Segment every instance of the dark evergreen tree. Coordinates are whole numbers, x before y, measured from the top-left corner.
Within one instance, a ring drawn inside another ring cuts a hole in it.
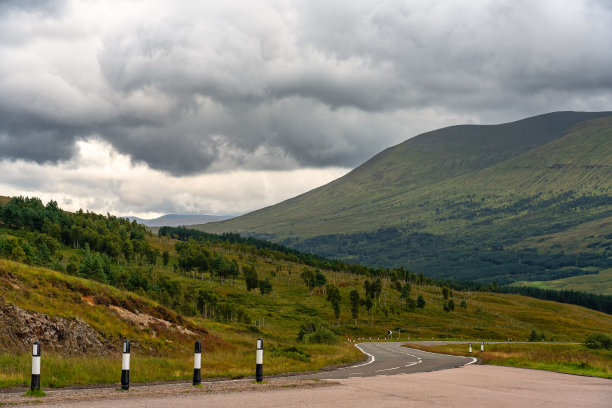
[[[422,295],[419,295],[417,301],[417,307],[423,309],[425,307],[426,303]]]

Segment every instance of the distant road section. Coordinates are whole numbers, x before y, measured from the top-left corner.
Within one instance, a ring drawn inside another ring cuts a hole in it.
[[[455,356],[433,353],[402,347],[407,342],[374,342],[370,343],[362,343],[355,345],[368,356],[368,360],[354,365],[329,372],[323,372],[299,377],[302,378],[337,379],[360,377],[369,377],[381,375],[392,375],[434,371],[464,366],[476,362],[476,358]]]

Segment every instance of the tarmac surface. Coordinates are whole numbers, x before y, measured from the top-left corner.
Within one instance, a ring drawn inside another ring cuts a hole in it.
[[[386,407],[470,407],[535,407],[539,408],[592,407],[612,408],[612,380],[525,369],[474,364],[475,358],[443,355],[401,347],[401,342],[360,343],[358,347],[368,355],[367,361],[333,371],[299,376],[266,378],[264,384],[256,384],[252,379],[206,382],[199,389],[188,383],[136,386],[126,392],[111,388],[80,390],[57,390],[48,392],[46,397],[39,399],[23,397],[19,394],[0,394],[0,405],[33,404],[38,407],[108,407],[112,408],[159,407],[309,407],[357,408]]]
[[[459,368],[429,372],[346,379],[320,382],[333,384],[321,387],[276,389],[268,391],[253,391],[214,393],[187,393],[189,389],[179,390],[173,395],[153,396],[146,397],[63,402],[34,404],[38,407],[82,407],[86,408],[101,407],[117,408],[206,407],[247,407],[270,408],[282,407],[345,408],[445,407],[470,408],[490,407],[509,408],[574,408],[578,407],[609,408],[612,400],[612,381],[603,379],[516,368],[493,366],[472,365]]]
[[[368,360],[349,367],[345,367],[334,371],[318,373],[302,376],[298,378],[339,379],[361,377],[371,377],[381,375],[391,375],[442,370],[475,363],[478,359],[468,357],[452,356],[402,347],[405,342],[373,342],[371,343],[361,343],[356,345],[362,352],[368,356]]]

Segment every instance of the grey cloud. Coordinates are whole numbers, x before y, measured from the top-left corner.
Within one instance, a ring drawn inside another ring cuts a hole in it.
[[[56,15],[64,9],[65,5],[65,1],[59,0],[0,0],[0,15],[15,12],[35,13],[41,15]]]
[[[354,166],[391,144],[417,134],[426,124],[432,128],[446,125],[449,117],[477,122],[505,121],[553,110],[580,109],[607,110],[612,106],[612,10],[605,1],[577,1],[559,6],[558,1],[475,1],[471,2],[385,1],[328,2],[309,0],[289,3],[223,4],[201,3],[171,7],[162,1],[149,13],[145,2],[139,18],[129,17],[108,29],[87,33],[97,59],[83,63],[93,74],[91,85],[73,80],[64,65],[43,57],[39,69],[36,96],[5,78],[7,70],[20,71],[27,59],[0,69],[0,123],[1,157],[43,161],[64,160],[70,156],[75,139],[93,136],[108,140],[116,149],[153,168],[179,175],[234,169],[284,169],[302,166]],[[35,38],[23,41],[23,53],[38,55]],[[80,15],[70,15],[71,7],[65,7],[64,23],[77,25]],[[9,64],[14,56],[0,47],[0,62]],[[28,10],[47,9],[46,3],[27,2]],[[69,54],[70,43],[62,50],[77,63],[82,56]],[[37,21],[23,18],[24,26]]]
[[[22,132],[17,134],[14,132],[10,134],[5,133],[0,135],[0,159],[10,158],[17,158],[39,162],[55,162],[69,159],[74,154],[74,144],[72,139],[63,137],[56,130],[38,132],[34,131],[26,133]]]

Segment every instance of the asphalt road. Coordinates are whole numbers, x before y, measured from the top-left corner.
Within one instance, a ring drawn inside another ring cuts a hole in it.
[[[36,401],[36,406],[42,408],[143,408],[246,407],[269,408],[370,408],[374,407],[397,408],[439,408],[443,407],[466,408],[609,408],[612,400],[612,380],[507,367],[479,365],[471,365],[466,367],[419,373],[313,382],[320,385],[313,388],[283,388],[267,389],[273,382],[262,385],[260,390],[251,389],[240,392],[209,392],[207,383],[202,389],[193,390],[189,384],[172,386],[176,389],[169,394],[161,394],[154,390],[144,395],[134,395],[138,391],[122,392],[107,389],[104,395],[68,400]]]
[[[252,406],[266,408],[310,407],[319,408],[369,408],[373,406],[435,408],[443,407],[470,408],[498,407],[503,408],[572,408],[577,407],[608,408],[612,399],[612,380],[585,377],[534,370],[492,366],[475,365],[476,358],[443,355],[402,347],[403,342],[358,343],[359,348],[369,356],[366,361],[336,370],[300,376],[270,378],[264,384],[258,385],[251,380],[224,381],[203,383],[203,388],[193,388],[190,383],[135,387],[129,393],[107,388],[87,390],[58,390],[49,393],[46,401],[41,400],[40,407],[118,408],[207,407]],[[32,402],[19,395],[8,395],[0,395],[0,406]],[[311,381],[311,379],[328,379],[333,381]]]
[[[333,371],[317,373],[300,377],[300,378],[341,379],[359,377],[370,377],[382,375],[393,375],[442,370],[472,364],[477,361],[476,358],[454,356],[432,353],[401,346],[407,342],[373,342],[371,343],[362,343],[355,345],[368,356],[367,361]]]

